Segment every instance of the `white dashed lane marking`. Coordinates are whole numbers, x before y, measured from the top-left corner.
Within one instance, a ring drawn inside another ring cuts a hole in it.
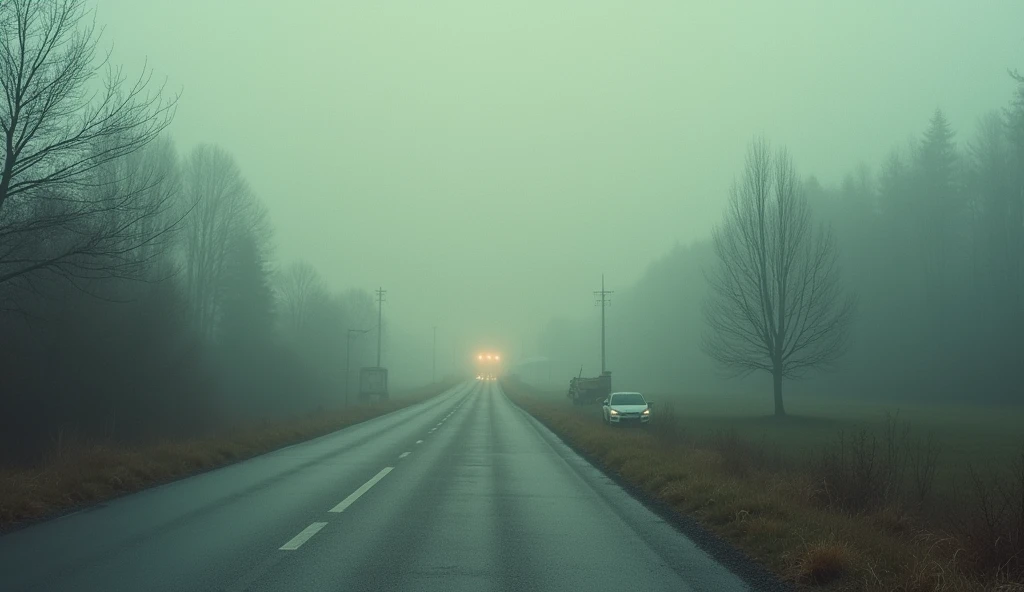
[[[394,469],[392,467],[385,467],[376,475],[360,487],[332,509],[329,511],[335,513],[342,512],[350,506],[378,482]]]
[[[328,524],[325,522],[314,522],[278,549],[287,551],[296,550],[300,547],[313,536]]]
[[[411,452],[408,451],[404,452],[400,455],[399,456],[400,459],[407,457],[410,453]]]

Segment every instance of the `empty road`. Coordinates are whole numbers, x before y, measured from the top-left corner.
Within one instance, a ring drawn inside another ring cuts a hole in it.
[[[553,434],[511,403],[494,382],[472,382],[412,407],[247,461],[145,491],[0,537],[0,591],[19,591],[357,591],[620,590],[725,591],[749,589],[744,583],[562,444]]]

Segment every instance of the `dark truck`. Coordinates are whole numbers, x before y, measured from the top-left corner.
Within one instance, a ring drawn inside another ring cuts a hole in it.
[[[611,371],[603,372],[599,377],[582,377],[582,369],[579,377],[571,378],[567,395],[570,400],[576,405],[582,405],[599,403],[608,398],[611,392]]]

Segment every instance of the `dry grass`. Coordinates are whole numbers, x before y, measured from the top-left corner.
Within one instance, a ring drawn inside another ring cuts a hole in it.
[[[681,513],[694,518],[799,588],[850,591],[960,592],[990,590],[1024,592],[1017,572],[1003,568],[979,567],[968,551],[970,545],[924,516],[887,503],[888,498],[871,493],[870,502],[856,509],[830,500],[814,464],[790,461],[756,439],[748,440],[724,429],[697,435],[697,429],[674,418],[669,406],[658,403],[656,420],[649,430],[615,429],[602,425],[597,408],[578,408],[519,384],[505,383],[505,393],[575,447],[585,452],[610,470]],[[907,473],[914,473],[914,449],[905,453],[912,460],[870,469],[868,482],[892,489],[888,473],[892,466],[907,467]],[[917,503],[921,487],[908,475],[909,490],[902,498]],[[853,482],[862,488],[864,480]]]
[[[405,393],[388,401],[356,406],[331,412],[316,413],[300,419],[249,426],[204,438],[162,442],[143,447],[129,447],[100,443],[77,445],[64,444],[54,450],[51,456],[42,466],[28,469],[0,469],[0,531],[14,528],[19,525],[170,481],[199,472],[219,467],[340,429],[421,401],[446,390],[450,384]]]
[[[852,558],[850,548],[844,543],[833,540],[824,540],[809,546],[801,558],[797,561],[798,581],[804,583],[814,585],[828,584],[840,578],[850,570],[852,565]]]

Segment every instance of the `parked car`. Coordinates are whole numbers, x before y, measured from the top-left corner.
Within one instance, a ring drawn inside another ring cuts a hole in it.
[[[632,423],[643,425],[649,424],[651,417],[651,406],[639,392],[615,392],[603,401],[602,413],[604,423],[611,425],[618,425]]]

